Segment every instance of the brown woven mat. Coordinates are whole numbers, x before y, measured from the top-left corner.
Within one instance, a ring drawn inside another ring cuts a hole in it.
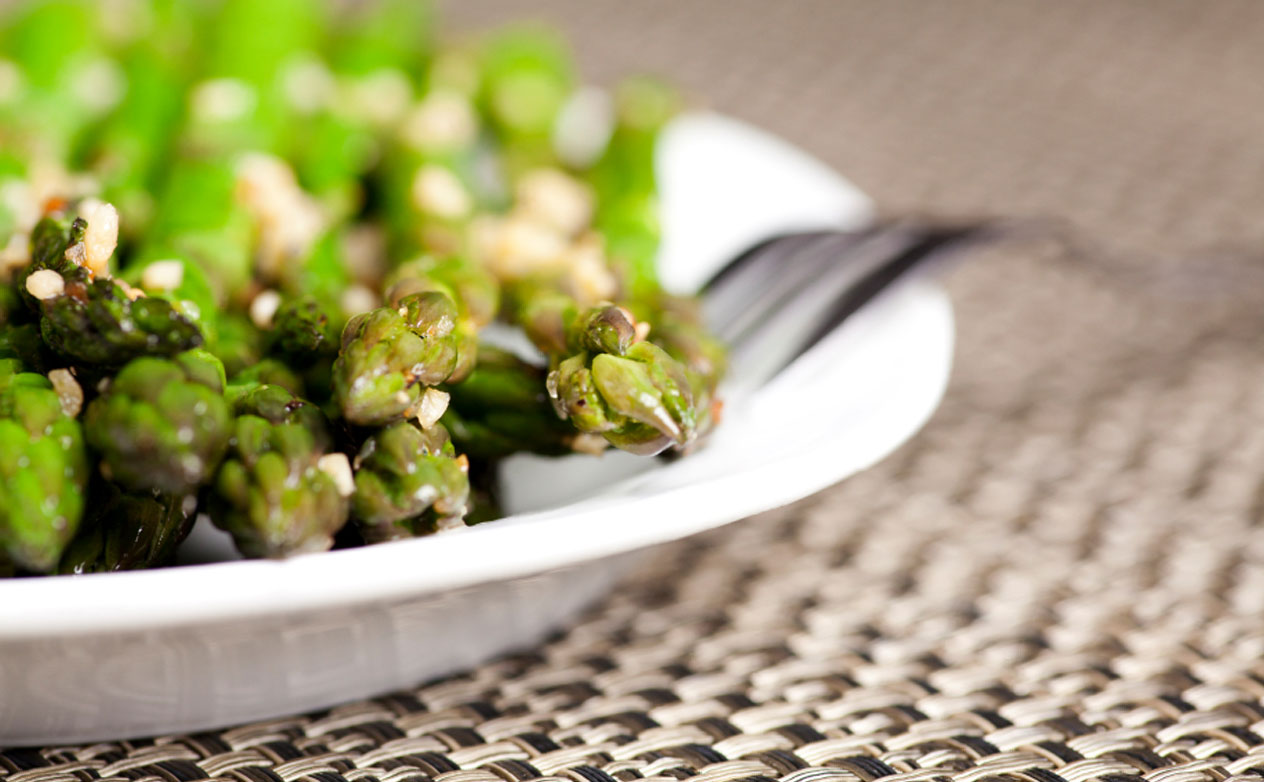
[[[571,631],[534,651],[384,699],[202,736],[0,753],[0,776],[12,782],[231,779],[246,782],[434,779],[439,782],[489,782],[547,777],[583,782],[695,776],[704,782],[841,780],[1197,782],[1264,774],[1264,537],[1255,529],[1264,501],[1264,277],[1251,259],[1219,260],[1212,247],[1264,245],[1264,3],[1082,3],[588,2],[538,4],[577,36],[590,71],[600,76],[649,65],[674,73],[723,108],[784,132],[836,163],[892,211],[1069,215],[1111,254],[1068,261],[1035,246],[980,256],[950,280],[960,319],[959,361],[946,402],[924,433],[882,465],[804,503],[670,548]],[[502,18],[508,4],[466,1],[451,11],[461,24]],[[1164,264],[1119,260],[1140,249]]]

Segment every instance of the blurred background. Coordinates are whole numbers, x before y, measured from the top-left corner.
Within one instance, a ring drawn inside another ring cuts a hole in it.
[[[821,0],[769,3],[758,0],[648,0],[644,2],[541,0],[528,4],[503,0],[450,0],[440,5],[446,25],[460,30],[533,15],[565,30],[579,56],[582,74],[600,83],[631,71],[661,71],[718,110],[758,123],[819,154],[872,195],[887,212],[1061,214],[1124,246],[1168,249],[1236,241],[1264,246],[1264,78],[1264,5],[1246,0],[1213,3],[1074,0],[1056,3],[959,0],[952,2]]]
[[[669,549],[588,622],[542,652],[552,665],[582,658],[599,639],[618,638],[620,665],[642,647],[647,658],[720,666],[755,702],[836,696],[835,672],[880,693],[923,674],[940,685],[959,675],[971,698],[1005,710],[1044,693],[1093,726],[1110,726],[1140,691],[1174,697],[1199,682],[1259,675],[1264,499],[1264,355],[1264,4],[1073,0],[1056,3],[986,0],[861,2],[849,0],[640,2],[539,0],[529,12],[567,31],[586,75],[599,82],[639,69],[666,73],[712,107],[773,130],[824,159],[870,194],[885,214],[1056,216],[1073,224],[1079,251],[1036,243],[1001,247],[973,256],[947,279],[957,318],[957,350],[951,388],[928,427],[891,458],[811,500]],[[524,3],[465,0],[444,4],[447,25],[475,28],[527,13]],[[900,734],[919,718],[891,713],[876,731]],[[1084,712],[1088,692],[1121,711]],[[796,665],[831,660],[796,684]],[[853,669],[838,650],[861,650]],[[1167,767],[1184,761],[1155,746]],[[1058,724],[1055,741],[1075,732]]]

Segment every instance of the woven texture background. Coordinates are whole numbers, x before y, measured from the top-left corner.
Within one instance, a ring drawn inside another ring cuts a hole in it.
[[[1264,3],[910,2],[578,0],[535,3],[536,12],[568,29],[595,80],[644,67],[670,73],[718,107],[781,132],[834,163],[894,213],[1063,215],[1072,219],[1098,250],[1069,259],[1044,246],[1014,247],[977,256],[949,280],[960,322],[959,358],[947,399],[925,432],[880,466],[801,504],[668,548],[579,625],[534,651],[386,698],[214,734],[0,753],[0,777],[9,782],[148,780],[509,782],[539,778],[586,782],[694,777],[701,781],[961,782],[1199,782],[1264,776],[1264,538],[1255,527],[1264,506],[1264,272],[1245,250],[1264,246]],[[463,0],[448,12],[455,26],[482,25],[522,11],[508,3]]]

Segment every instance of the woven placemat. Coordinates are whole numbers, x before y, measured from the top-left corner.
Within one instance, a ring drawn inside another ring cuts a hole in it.
[[[605,2],[535,4],[574,35],[590,72],[602,76],[652,64],[675,74],[721,107],[782,131],[838,164],[893,212],[1066,214],[1101,251],[1070,258],[1045,244],[998,249],[974,258],[949,280],[960,320],[958,363],[945,403],[925,431],[886,462],[806,502],[667,548],[578,625],[536,650],[391,696],[306,715],[197,736],[0,752],[0,777],[9,782],[151,780],[508,782],[540,778],[587,782],[692,776],[705,782],[838,780],[843,781],[1188,782],[1259,777],[1264,769],[1264,537],[1255,529],[1264,503],[1264,274],[1245,249],[1264,246],[1264,3],[1073,3]],[[450,10],[460,24],[486,23],[521,9],[469,0]]]

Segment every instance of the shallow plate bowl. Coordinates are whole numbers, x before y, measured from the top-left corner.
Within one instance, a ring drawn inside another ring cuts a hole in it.
[[[85,741],[198,730],[310,710],[420,682],[535,642],[601,597],[639,556],[652,556],[652,547],[800,499],[876,462],[913,434],[937,406],[949,374],[953,334],[951,309],[944,292],[925,279],[904,285],[872,303],[757,393],[727,400],[723,424],[703,451],[671,464],[613,454],[601,458],[515,459],[505,469],[511,518],[428,538],[273,561],[234,561],[142,572],[0,582],[0,746]],[[827,226],[858,227],[872,218],[870,202],[837,174],[787,144],[735,121],[707,113],[678,119],[665,136],[660,158],[665,236],[660,262],[668,285],[689,291],[742,248],[774,232]],[[193,544],[214,552],[216,533],[201,532]]]

